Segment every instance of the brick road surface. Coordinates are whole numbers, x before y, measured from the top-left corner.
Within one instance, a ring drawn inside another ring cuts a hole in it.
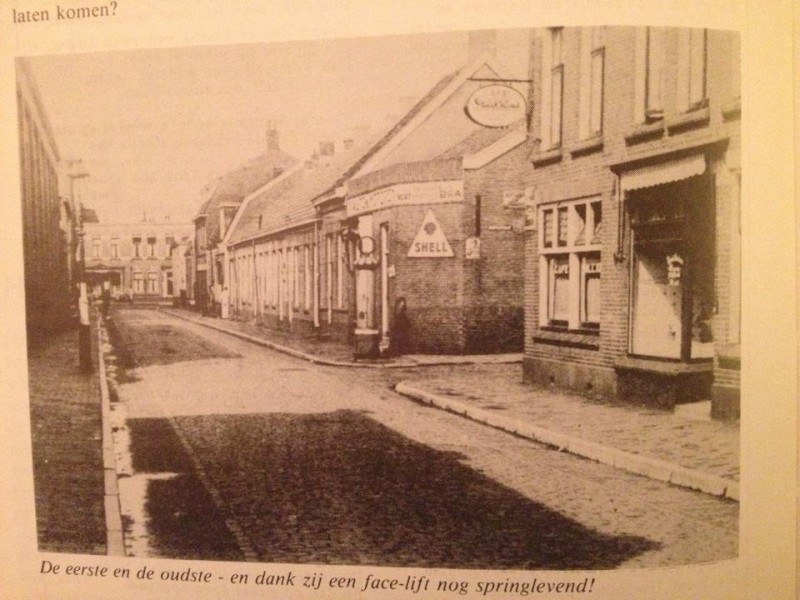
[[[739,481],[740,447],[738,423],[726,423],[684,416],[682,411],[671,412],[626,404],[615,404],[522,382],[521,367],[517,364],[465,364],[442,370],[419,369],[410,382],[417,388],[484,409],[500,412],[503,416],[557,432],[599,443],[621,450],[673,463],[686,468],[735,481]],[[233,321],[204,317],[183,311],[174,311],[205,323],[276,342],[314,356],[339,361],[352,360],[352,348],[331,342],[319,343],[310,336],[293,336],[247,322]],[[386,373],[383,377],[396,383],[403,379],[394,373]]]
[[[33,465],[37,527],[40,550],[92,554],[106,554],[106,535],[102,446],[101,401],[97,368],[92,375],[80,374],[78,367],[78,332],[74,330],[56,335],[28,353]],[[96,354],[96,339],[92,334],[93,355]]]
[[[266,415],[275,413],[305,415],[343,410],[357,411],[413,441],[442,452],[455,453],[463,464],[534,502],[539,503],[601,535],[643,538],[652,542],[650,549],[628,559],[622,566],[665,566],[714,561],[736,557],[738,544],[738,504],[647,479],[541,446],[450,414],[413,403],[391,391],[389,386],[399,380],[451,381],[454,376],[483,377],[483,367],[428,367],[416,370],[368,371],[315,366],[203,327],[153,312],[148,314],[154,324],[171,324],[240,356],[137,367],[134,378],[118,387],[130,418],[170,418],[190,447],[194,462],[207,476],[221,509],[247,537],[246,542],[257,552],[269,544],[251,511],[263,500],[253,497],[246,471],[222,468],[230,452],[244,450],[237,437],[212,443],[206,430],[190,419],[197,416]]]

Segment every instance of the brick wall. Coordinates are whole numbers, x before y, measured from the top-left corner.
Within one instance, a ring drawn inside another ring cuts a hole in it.
[[[646,136],[635,136],[634,103],[636,28],[606,27],[604,51],[603,136],[589,142],[579,139],[581,29],[565,28],[562,32],[563,79],[562,146],[555,150],[539,147],[543,136],[539,111],[543,101],[543,42],[540,35],[534,42],[531,60],[533,78],[530,165],[524,183],[534,188],[537,205],[555,201],[600,196],[603,216],[600,330],[596,345],[581,348],[583,339],[573,336],[535,341],[540,330],[538,236],[540,224],[525,233],[525,377],[547,383],[554,377],[579,388],[595,375],[612,380],[615,361],[627,354],[630,293],[630,233],[626,222],[620,223],[622,197],[617,174],[634,167],[699,152],[707,157],[707,177],[714,182],[712,218],[715,222],[713,281],[716,300],[712,324],[717,349],[738,343],[738,243],[738,216],[739,122],[737,105],[738,89],[738,40],[735,34],[710,30],[707,35],[707,105],[688,117],[678,110],[677,75],[678,30],[670,29],[665,32],[664,119],[650,126]],[[718,379],[726,385],[737,385],[728,373],[717,368]],[[612,392],[615,387],[612,383],[602,387]],[[568,364],[587,367],[578,370]]]

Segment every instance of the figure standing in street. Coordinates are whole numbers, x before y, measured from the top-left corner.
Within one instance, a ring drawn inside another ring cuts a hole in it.
[[[111,297],[110,282],[106,281],[103,284],[101,295],[101,313],[104,320],[107,319],[110,311]]]

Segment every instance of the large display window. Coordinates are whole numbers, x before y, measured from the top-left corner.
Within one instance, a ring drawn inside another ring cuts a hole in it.
[[[631,288],[630,353],[634,355],[678,360],[711,359],[714,353],[711,321],[715,305],[713,292],[714,272],[714,214],[707,176],[698,176],[681,181],[629,192],[628,199],[631,228]]]

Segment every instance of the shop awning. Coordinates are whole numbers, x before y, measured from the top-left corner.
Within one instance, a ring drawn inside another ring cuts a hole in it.
[[[707,168],[704,154],[699,154],[665,163],[644,167],[623,173],[621,179],[623,191],[628,191],[651,187],[679,181],[703,174]]]

